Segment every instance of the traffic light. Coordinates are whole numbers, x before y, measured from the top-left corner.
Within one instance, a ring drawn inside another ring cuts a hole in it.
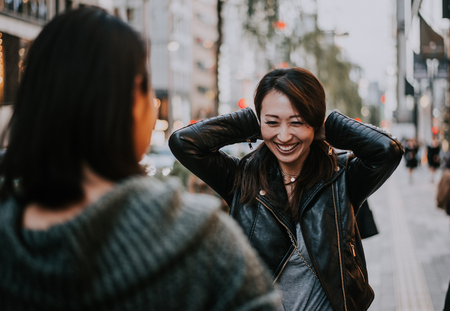
[[[432,126],[432,133],[435,135],[437,135],[439,130],[438,131],[438,127],[436,126]]]
[[[276,21],[278,22],[273,22],[272,24],[273,28],[274,28],[278,30],[283,30],[287,27],[286,26],[285,22],[284,22],[280,20]]]

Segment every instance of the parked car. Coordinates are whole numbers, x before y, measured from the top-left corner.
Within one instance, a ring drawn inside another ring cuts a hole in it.
[[[163,144],[165,145],[159,146],[152,146],[150,153],[146,154],[141,161],[140,164],[144,166],[148,175],[153,176],[159,174],[165,176],[169,175],[173,168],[173,166],[176,160],[169,148],[167,143]]]

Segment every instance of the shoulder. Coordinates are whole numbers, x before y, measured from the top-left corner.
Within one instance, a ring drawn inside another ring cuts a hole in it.
[[[230,216],[219,210],[209,214],[208,221],[204,223],[203,230],[194,239],[198,245],[195,257],[195,265],[202,268],[210,267],[207,278],[210,284],[214,284],[214,288],[221,289],[220,297],[217,301],[217,305],[222,305],[224,310],[230,310],[238,308],[242,310],[253,310],[257,305],[259,310],[273,310],[280,298],[278,293],[272,285],[272,279],[265,265],[249,243],[240,226]]]
[[[214,288],[209,288],[208,293],[221,289],[220,299],[215,303],[225,306],[221,309],[233,309],[240,307],[244,310],[253,310],[249,306],[256,303],[263,310],[271,310],[276,304],[279,298],[278,294],[272,286],[272,280],[266,268],[254,250],[250,245],[240,226],[227,214],[220,210],[220,201],[215,197],[203,194],[193,194],[182,192],[179,198],[179,207],[171,216],[165,215],[170,221],[159,221],[157,230],[154,234],[160,237],[155,240],[159,249],[165,247],[166,258],[173,258],[172,263],[183,261],[189,266],[189,274],[194,274],[199,281],[204,280],[206,284],[214,284]]]
[[[354,153],[351,151],[347,150],[337,149],[335,147],[335,152],[338,166],[340,169],[345,168],[349,160],[350,160],[355,157]]]
[[[196,194],[191,194],[187,193],[178,178],[169,178],[164,182],[155,178],[149,177],[139,177],[126,180],[120,184],[113,190],[111,195],[117,200],[121,200],[129,209],[139,209],[144,210],[151,214],[148,221],[168,221],[172,222],[177,217],[191,218],[192,223],[197,224],[220,207],[220,200],[210,195]],[[158,216],[163,218],[158,220]]]

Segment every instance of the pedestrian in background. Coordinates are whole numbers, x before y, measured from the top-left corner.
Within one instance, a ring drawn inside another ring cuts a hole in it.
[[[404,155],[406,167],[408,168],[409,176],[409,182],[412,183],[413,181],[413,172],[415,168],[417,168],[419,162],[418,161],[418,154],[419,148],[417,143],[415,139],[412,138],[407,140],[406,144],[404,146],[404,151],[405,151]]]
[[[440,155],[440,150],[441,150],[439,142],[436,136],[437,135],[433,135],[431,144],[427,146],[427,157],[428,165],[430,173],[430,180],[433,184],[435,172],[440,166],[441,162]]]
[[[45,26],[31,46],[9,128],[9,146],[0,164],[0,310],[170,310],[273,310],[279,299],[278,293],[273,289],[269,275],[235,222],[219,210],[220,202],[215,198],[189,195],[181,192],[181,185],[173,180],[166,184],[145,175],[139,163],[148,146],[155,121],[155,113],[147,69],[148,55],[145,41],[126,23],[102,10],[90,7],[75,10],[59,15]]]
[[[274,280],[282,291],[284,304],[277,310],[293,311],[304,310],[367,310],[374,297],[373,291],[369,285],[362,245],[354,216],[365,200],[384,183],[397,167],[402,157],[402,146],[397,140],[379,129],[356,121],[336,111],[332,112],[324,122],[326,111],[325,92],[317,78],[307,70],[298,68],[272,70],[264,76],[257,87],[254,99],[256,114],[250,108],[198,122],[174,132],[169,140],[169,146],[179,161],[221,195],[230,207],[230,214],[239,222],[250,241],[270,269]],[[255,141],[263,140],[256,150],[240,159],[225,153],[219,149],[234,143]],[[355,152],[342,151],[337,154],[334,147]]]
[[[449,157],[445,163],[441,177],[441,178],[438,184],[436,194],[436,206],[442,209],[446,212],[447,215],[450,215],[450,159]]]

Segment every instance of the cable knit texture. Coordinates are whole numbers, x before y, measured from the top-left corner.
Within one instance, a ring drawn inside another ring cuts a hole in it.
[[[12,199],[0,203],[0,310],[214,310],[273,310],[279,300],[278,294],[272,287],[270,277],[238,227],[228,216],[219,210],[219,202],[215,197],[182,193],[180,184],[175,179],[164,183],[152,178],[142,177],[133,177],[122,182],[75,218],[63,224],[53,226],[45,231],[26,230],[21,227],[22,208]]]

